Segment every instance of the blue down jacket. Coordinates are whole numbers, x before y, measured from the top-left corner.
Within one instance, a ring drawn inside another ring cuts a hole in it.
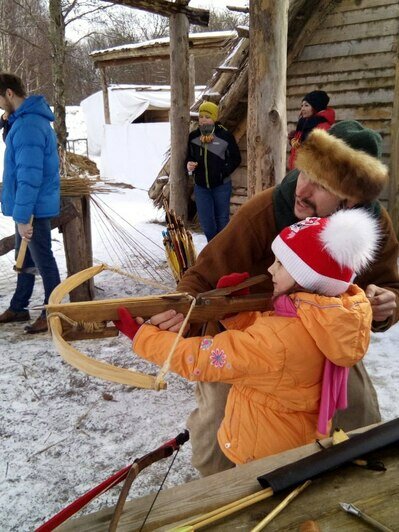
[[[54,116],[43,96],[32,95],[27,98],[9,118],[11,128],[6,139],[6,148],[4,164],[3,182],[1,204],[4,216],[12,216],[16,223],[28,223],[31,215],[37,218],[46,218],[59,215],[60,205],[60,185],[59,166],[56,137],[50,123],[54,120]]]

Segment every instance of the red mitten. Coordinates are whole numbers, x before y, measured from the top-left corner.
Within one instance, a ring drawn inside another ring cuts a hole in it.
[[[249,272],[245,272],[241,273],[232,273],[228,275],[223,276],[219,279],[217,283],[216,288],[222,288],[234,286],[240,284],[250,277]],[[235,291],[230,294],[235,296],[244,295],[249,295],[249,287],[239,290]]]
[[[124,307],[119,307],[118,312],[119,320],[115,321],[114,320],[114,324],[118,329],[121,332],[132,340],[140,327],[135,320],[130,314],[128,310]]]

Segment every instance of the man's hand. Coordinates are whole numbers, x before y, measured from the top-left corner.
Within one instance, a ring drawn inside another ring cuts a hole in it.
[[[178,313],[172,309],[155,315],[151,317],[148,321],[151,325],[157,326],[161,330],[166,330],[172,332],[178,332],[184,320],[184,316],[182,313]],[[136,318],[137,323],[141,324],[144,323],[144,319],[140,317]],[[183,334],[186,334],[189,329],[188,325]]]
[[[33,228],[31,224],[24,224],[18,223],[17,226],[20,237],[29,241],[32,238],[33,234]]]
[[[373,317],[373,321],[382,322],[393,316],[396,308],[396,299],[395,295],[392,291],[377,286],[373,284],[367,286],[365,291],[366,295],[370,301],[372,307]]]

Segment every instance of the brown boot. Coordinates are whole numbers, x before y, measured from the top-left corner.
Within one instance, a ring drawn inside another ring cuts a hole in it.
[[[48,326],[46,317],[39,316],[32,325],[29,325],[25,327],[25,332],[28,334],[35,334],[45,332],[48,330]]]
[[[30,316],[29,311],[26,310],[22,311],[13,311],[10,309],[5,310],[0,316],[0,324],[3,323],[19,322],[28,321],[30,320]]]

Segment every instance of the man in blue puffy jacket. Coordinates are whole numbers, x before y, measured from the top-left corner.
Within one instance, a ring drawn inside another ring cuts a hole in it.
[[[35,95],[27,96],[23,81],[16,75],[0,72],[0,108],[7,112],[10,128],[6,140],[1,204],[2,214],[13,217],[16,227],[16,254],[23,238],[28,241],[28,248],[22,270],[17,277],[17,285],[8,309],[0,315],[0,323],[19,322],[30,320],[30,316],[27,308],[33,291],[36,269],[41,274],[44,287],[44,304],[46,304],[52,291],[60,282],[59,272],[51,247],[51,218],[59,214],[60,204],[60,187],[59,166],[56,137],[50,123],[55,119],[44,97]],[[47,330],[46,316],[43,312],[33,324],[24,328],[27,333],[39,333]]]

